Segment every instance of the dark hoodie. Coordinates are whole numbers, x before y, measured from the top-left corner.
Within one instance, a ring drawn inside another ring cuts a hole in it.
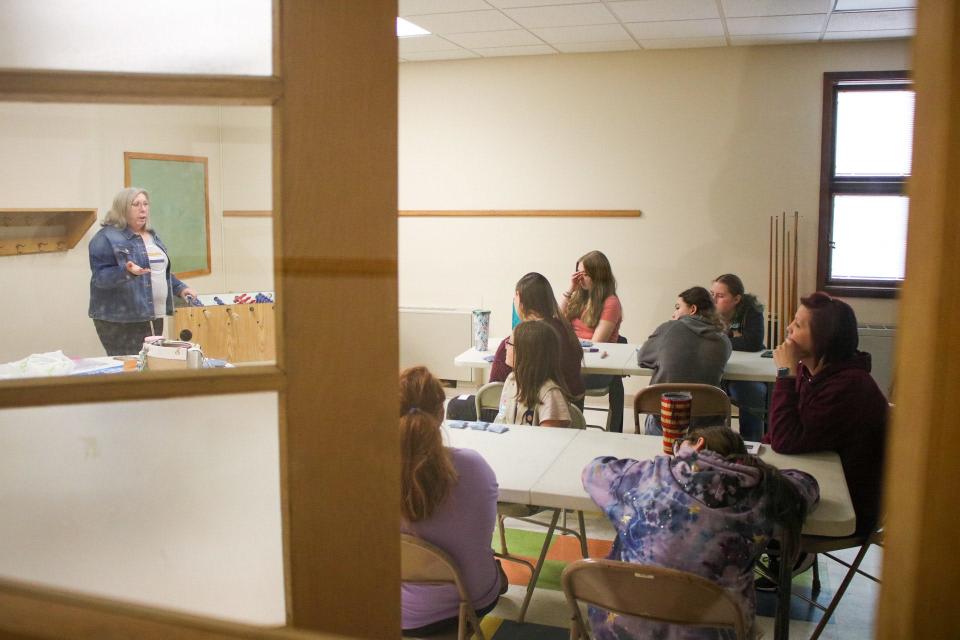
[[[709,384],[719,386],[723,371],[732,350],[730,341],[720,328],[697,314],[669,321],[660,325],[641,347],[638,353],[638,365],[655,369],[650,384],[677,382]]]
[[[829,450],[837,452],[840,458],[856,515],[858,534],[867,534],[875,527],[879,513],[888,402],[870,375],[870,355],[858,351],[854,357],[846,361],[828,364],[813,377],[801,363],[797,378],[782,378],[777,380],[772,399],[770,430],[764,439],[778,453],[790,454]]]

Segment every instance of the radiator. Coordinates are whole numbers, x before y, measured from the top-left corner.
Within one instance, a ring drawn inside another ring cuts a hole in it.
[[[472,346],[472,312],[468,310],[400,307],[399,314],[400,367],[404,368],[417,365],[425,365],[438,378],[451,381],[472,382],[472,369],[454,366],[454,358]]]
[[[871,353],[872,359],[872,375],[880,388],[888,398],[892,399],[894,341],[896,332],[896,326],[873,324],[862,324],[858,326],[859,342],[859,350]]]

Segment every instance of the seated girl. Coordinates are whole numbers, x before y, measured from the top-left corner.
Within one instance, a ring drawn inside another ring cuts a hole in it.
[[[870,355],[858,350],[857,319],[848,304],[825,293],[818,292],[802,299],[785,341],[775,349],[774,360],[778,368],[778,377],[773,391],[769,431],[764,439],[776,452],[788,454],[828,450],[838,452],[856,515],[857,535],[866,535],[874,530],[879,516],[888,405],[886,399],[870,374]]]
[[[660,325],[641,347],[638,357],[640,365],[654,369],[650,384],[684,382],[719,386],[724,368],[731,353],[730,341],[724,333],[709,292],[704,287],[694,287],[679,293],[671,320]],[[658,415],[647,415],[645,433],[649,435],[662,435],[662,429]]]
[[[584,386],[580,371],[583,358],[583,350],[570,324],[561,313],[556,301],[553,290],[548,280],[539,273],[531,272],[522,277],[516,284],[514,300],[514,307],[521,320],[543,320],[552,326],[560,337],[560,367],[564,382],[573,402],[582,409]],[[502,341],[496,353],[489,377],[489,381],[505,381],[513,369],[506,362],[506,344],[509,338]]]
[[[440,428],[443,415],[444,391],[438,380],[424,367],[413,367],[400,374],[401,489],[401,532],[422,538],[446,551],[455,560],[479,618],[493,609],[500,595],[506,591],[507,581],[494,557],[490,544],[495,524],[498,486],[495,474],[486,461],[475,451],[444,447]],[[402,626],[404,635],[427,636],[457,628],[459,612],[459,596],[455,585],[402,584]]]
[[[569,394],[564,384],[560,366],[560,337],[550,323],[538,320],[530,320],[520,323],[515,329],[511,339],[507,341],[506,362],[513,370],[506,379],[501,397],[499,410],[495,422],[510,424],[522,424],[561,427],[570,427],[571,416],[567,405]]]
[[[620,339],[619,331],[623,318],[622,307],[616,291],[617,286],[609,260],[602,252],[594,250],[587,253],[578,260],[568,291],[564,292],[559,308],[570,322],[578,338],[598,343],[617,343]],[[589,389],[609,388],[610,421],[610,431],[622,432],[624,392],[621,377],[604,374],[591,374],[584,377],[584,386]]]
[[[692,430],[677,447],[675,456],[658,456],[651,461],[597,457],[582,472],[583,487],[612,523],[618,534],[609,559],[653,565],[690,572],[713,581],[729,591],[739,603],[752,637],[756,608],[753,567],[779,523],[799,533],[808,509],[820,498],[815,478],[797,470],[779,471],[747,453],[741,437],[726,427],[714,426]],[[620,615],[591,606],[589,613],[591,627],[598,640],[626,638],[700,639],[725,637],[720,630],[673,626]]]
[[[755,352],[764,349],[764,330],[763,307],[754,295],[746,293],[742,280],[734,274],[723,274],[713,281],[711,291],[716,309],[734,351],[744,351]],[[739,420],[739,430],[744,439],[758,442],[763,435],[764,424],[761,415],[766,412],[767,392],[765,383],[754,381],[728,381],[722,386],[740,409]]]

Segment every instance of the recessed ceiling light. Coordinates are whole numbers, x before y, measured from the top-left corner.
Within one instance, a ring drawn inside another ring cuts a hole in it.
[[[420,27],[405,19],[398,17],[396,24],[397,37],[408,37],[415,36],[430,35],[430,32]]]

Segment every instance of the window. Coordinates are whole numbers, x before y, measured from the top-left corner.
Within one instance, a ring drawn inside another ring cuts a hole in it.
[[[818,255],[818,288],[838,295],[869,297],[894,297],[904,276],[909,199],[906,195],[906,185],[911,173],[914,101],[912,84],[906,71],[885,72],[824,73],[820,215]]]

